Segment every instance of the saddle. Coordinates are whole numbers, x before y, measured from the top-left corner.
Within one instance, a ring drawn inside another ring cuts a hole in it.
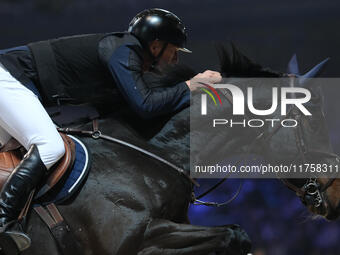
[[[63,188],[65,184],[64,177],[68,178],[79,166],[79,163],[77,159],[79,155],[79,149],[75,149],[81,142],[75,138],[72,138],[63,133],[59,132],[64,142],[65,150],[64,156],[49,170],[49,174],[46,179],[36,190],[37,192],[32,191],[30,196],[20,214],[18,218],[18,222],[26,222],[25,218],[29,211],[30,205],[33,204],[34,210],[48,227],[62,254],[69,254],[67,250],[73,250],[75,255],[80,250],[78,241],[74,236],[69,226],[60,213],[55,203],[49,201],[45,204],[41,203],[40,198],[45,199],[50,196],[49,193],[54,193],[53,188],[58,190],[61,183]],[[12,139],[0,150],[0,190],[2,188],[13,171],[20,162],[26,152],[26,151],[16,140]],[[87,172],[89,168],[88,162],[81,171]],[[29,238],[27,235],[25,241],[28,242]],[[71,194],[69,189],[67,193]]]
[[[65,151],[64,155],[54,166],[49,169],[50,174],[48,176],[46,180],[35,195],[35,199],[41,197],[54,187],[61,179],[67,172],[67,170],[71,168],[74,162],[75,158],[75,144],[72,139],[63,133],[59,133],[64,141]],[[1,189],[15,168],[21,161],[26,151],[13,137],[0,151],[0,189]]]

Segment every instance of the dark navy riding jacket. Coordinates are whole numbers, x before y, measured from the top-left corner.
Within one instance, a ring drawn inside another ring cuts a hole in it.
[[[80,103],[99,100],[109,97],[113,102],[123,97],[135,112],[143,118],[149,118],[174,112],[190,104],[190,90],[184,81],[179,83],[165,86],[162,84],[149,86],[148,80],[143,69],[143,49],[139,41],[131,33],[123,32],[124,33],[96,34],[65,37],[29,44],[27,46],[0,51],[0,61],[11,73],[15,77],[24,84],[34,83],[42,96],[43,104],[52,105],[59,100],[75,100]]]

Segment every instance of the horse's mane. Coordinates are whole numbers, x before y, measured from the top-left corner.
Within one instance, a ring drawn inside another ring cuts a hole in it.
[[[283,73],[266,68],[259,64],[253,61],[242,53],[231,41],[228,48],[226,44],[216,44],[216,50],[219,58],[220,66],[220,71],[223,77],[282,77]],[[155,82],[160,86],[170,86],[178,83],[184,81],[188,80],[195,76],[197,72],[187,65],[179,64],[167,66],[161,73],[152,73],[153,77],[158,75],[158,80]],[[152,81],[150,84],[152,85]]]
[[[220,71],[223,77],[281,77],[282,73],[272,70],[268,68],[263,68],[260,64],[256,63],[246,56],[239,50],[235,46],[231,41],[229,49],[226,45],[222,44],[216,44],[216,48],[218,55],[220,63]]]

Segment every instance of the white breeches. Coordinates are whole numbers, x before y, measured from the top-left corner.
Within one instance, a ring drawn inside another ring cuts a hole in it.
[[[13,137],[28,150],[31,145],[36,144],[42,161],[48,169],[64,155],[65,151],[63,141],[51,119],[35,94],[24,86],[9,73],[0,66],[0,144],[4,144],[12,137]]]

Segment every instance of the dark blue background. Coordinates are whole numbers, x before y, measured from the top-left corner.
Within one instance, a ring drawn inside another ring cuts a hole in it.
[[[171,10],[181,17],[187,26],[190,38],[188,47],[195,52],[191,55],[182,57],[183,62],[192,65],[198,72],[209,68],[214,69],[218,68],[213,42],[232,40],[251,58],[264,65],[280,71],[285,71],[287,63],[293,53],[297,53],[301,64],[300,69],[305,71],[326,57],[332,58],[324,74],[325,77],[339,77],[340,56],[339,52],[340,44],[339,24],[340,2],[332,0],[287,0],[283,1],[269,0],[234,0],[224,1],[216,0],[200,2],[192,0],[183,1],[177,0],[168,1],[104,0],[1,0],[0,5],[0,48],[12,47],[34,41],[75,34],[105,32],[126,30],[129,22],[137,12],[150,7],[159,7]],[[246,180],[242,192],[234,202],[226,208],[209,208],[201,206],[191,206],[190,217],[194,224],[215,225],[237,223],[246,229],[253,241],[255,255],[339,255],[340,226],[338,222],[327,222],[322,219],[313,219],[293,193],[277,180]],[[325,110],[335,151],[340,154],[340,141],[338,133],[340,110],[334,103],[338,101],[340,88],[326,88],[324,92],[326,100]],[[237,189],[240,180],[229,180],[218,191],[206,197],[207,200],[217,200],[222,201],[231,196]],[[202,180],[203,190],[215,180]]]

